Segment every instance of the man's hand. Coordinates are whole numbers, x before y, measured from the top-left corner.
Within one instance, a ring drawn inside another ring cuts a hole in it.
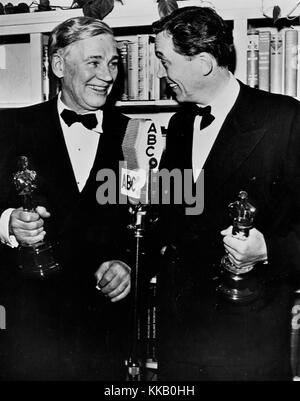
[[[22,208],[16,209],[11,213],[9,224],[9,234],[15,236],[17,241],[22,244],[23,243],[31,245],[43,240],[46,233],[43,226],[44,222],[43,218],[47,218],[51,215],[44,207],[38,206],[34,212],[24,211]]]
[[[109,297],[113,303],[126,297],[130,290],[130,274],[131,270],[130,267],[123,262],[118,260],[103,262],[95,273],[95,276],[97,280],[96,288],[100,290],[104,295]]]
[[[232,235],[232,225],[226,229],[220,232],[224,236],[223,241],[224,245],[230,261],[233,263],[236,268],[244,268],[248,267],[253,266],[258,262],[267,260],[267,250],[265,240],[263,234],[253,227],[249,232],[249,236],[245,238],[239,238]]]

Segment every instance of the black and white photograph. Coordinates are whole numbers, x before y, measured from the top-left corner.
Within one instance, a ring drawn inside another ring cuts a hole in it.
[[[94,382],[101,399],[201,399],[203,382],[300,382],[300,2],[293,0],[32,0],[0,0],[0,383],[27,382]]]

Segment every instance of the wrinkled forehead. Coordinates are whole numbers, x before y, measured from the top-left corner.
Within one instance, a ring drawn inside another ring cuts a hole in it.
[[[67,46],[63,51],[64,56],[70,55],[71,56],[82,56],[80,57],[102,56],[109,57],[118,56],[117,48],[117,44],[115,39],[112,35],[104,33],[106,34],[101,34],[91,37],[79,40]]]

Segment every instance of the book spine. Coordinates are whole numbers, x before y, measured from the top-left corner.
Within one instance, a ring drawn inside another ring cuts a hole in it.
[[[149,43],[148,45],[149,39],[149,35],[137,35],[138,41],[138,100],[149,100]]]
[[[137,100],[138,98],[138,44],[136,39],[134,39],[128,43],[128,94],[129,100]]]
[[[155,86],[156,71],[155,69],[156,67],[155,62],[156,64],[155,57],[156,59],[155,52],[155,47],[154,38],[153,36],[149,36],[149,66],[148,64],[149,70],[149,100],[155,100]]]
[[[282,94],[283,90],[282,85],[282,71],[283,73],[282,62],[283,55],[282,48],[282,36],[279,32],[271,35],[270,50],[271,48],[270,63],[271,68],[270,81],[270,92]]]
[[[298,33],[295,29],[290,29],[285,31],[285,53],[284,60],[285,58],[284,65],[284,94],[291,96],[297,96],[297,57],[298,37]]]
[[[260,31],[259,34],[259,48],[258,63],[258,67],[259,89],[267,91],[271,90],[270,89],[270,43],[271,35],[270,31]]]
[[[160,98],[160,79],[158,75],[159,73],[160,61],[155,54],[154,59],[154,71],[155,69],[154,76],[154,100],[159,100]]]
[[[123,41],[118,42],[118,47],[120,51],[120,55],[122,66],[123,86],[123,91],[121,97],[121,101],[125,101],[129,99],[128,78],[128,41],[125,40]]]
[[[259,83],[258,74],[258,62],[259,46],[258,48],[259,42],[259,32],[256,30],[250,30],[247,34],[248,45],[247,46],[247,83],[250,87],[257,88],[258,88]]]

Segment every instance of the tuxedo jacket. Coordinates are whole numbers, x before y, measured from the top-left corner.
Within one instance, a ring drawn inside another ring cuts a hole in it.
[[[107,214],[107,208],[101,208],[96,199],[96,192],[101,183],[96,178],[98,171],[105,168],[118,172],[119,161],[123,160],[122,147],[122,142],[128,119],[112,109],[105,109],[103,116],[103,134],[101,134],[95,160],[86,184],[81,194],[78,189],[57,113],[57,99],[27,108],[2,111],[0,120],[1,162],[0,180],[1,190],[0,201],[1,211],[8,207],[19,207],[21,202],[13,185],[13,174],[18,170],[17,157],[23,155],[28,156],[30,163],[30,168],[37,172],[37,188],[33,195],[34,203],[47,207],[52,216],[45,223],[49,240],[59,243],[65,239],[70,238],[85,247],[87,243],[92,247],[96,247],[104,236],[101,232],[105,226],[98,220],[100,215],[103,220]],[[105,249],[96,249],[99,256]],[[113,220],[111,226],[113,229]],[[73,248],[73,252],[77,250]]]
[[[204,210],[199,216],[185,215],[185,205],[162,206],[161,221],[161,245],[168,245],[172,252],[166,252],[158,277],[160,300],[159,304],[161,377],[166,379],[245,380],[275,380],[289,377],[289,343],[290,313],[292,290],[291,283],[299,272],[300,266],[300,155],[300,103],[292,98],[253,89],[241,84],[240,94],[223,124],[204,166]],[[257,209],[254,225],[264,236],[267,246],[268,264],[258,264],[254,269],[262,286],[260,298],[247,305],[240,306],[224,300],[216,292],[216,281],[220,271],[220,261],[225,252],[220,232],[232,223],[229,217],[228,204],[236,200],[241,190],[248,192],[249,200]],[[171,169],[191,169],[194,114],[192,105],[185,105],[171,119],[168,128],[166,150],[162,166]]]
[[[111,108],[103,108],[103,131],[101,135],[94,163],[84,189],[79,192],[66,146],[57,110],[57,98],[47,102],[25,108],[1,111],[0,119],[0,213],[7,208],[22,206],[13,184],[13,174],[18,170],[17,158],[23,155],[29,158],[30,168],[37,172],[37,189],[32,193],[35,205],[45,206],[51,214],[50,219],[45,219],[46,239],[52,243],[57,258],[62,268],[61,273],[54,278],[37,282],[25,279],[20,273],[17,263],[17,250],[1,244],[0,254],[2,298],[2,304],[14,312],[8,314],[8,325],[12,328],[7,335],[16,341],[13,345],[20,370],[12,370],[11,378],[23,378],[26,371],[30,380],[36,377],[44,379],[57,378],[54,367],[51,377],[51,368],[58,354],[64,353],[66,359],[70,360],[69,373],[72,366],[77,364],[70,356],[80,352],[71,348],[68,356],[65,351],[69,344],[78,343],[83,350],[88,345],[83,342],[90,342],[95,348],[100,342],[103,348],[107,346],[103,340],[92,343],[92,338],[105,332],[105,317],[113,316],[118,307],[110,309],[112,304],[95,290],[95,283],[94,273],[103,261],[122,258],[119,252],[121,239],[126,232],[126,224],[122,221],[124,215],[116,205],[100,205],[96,200],[96,191],[103,182],[97,181],[97,172],[104,168],[119,172],[119,161],[123,160],[122,143],[127,124],[128,118]],[[9,369],[15,363],[10,358]],[[103,318],[101,330],[98,322]],[[39,349],[40,355],[36,355],[35,349]],[[26,360],[30,360],[31,364],[26,364]],[[84,379],[84,369],[81,369],[82,374]],[[104,351],[99,348],[99,354]]]

